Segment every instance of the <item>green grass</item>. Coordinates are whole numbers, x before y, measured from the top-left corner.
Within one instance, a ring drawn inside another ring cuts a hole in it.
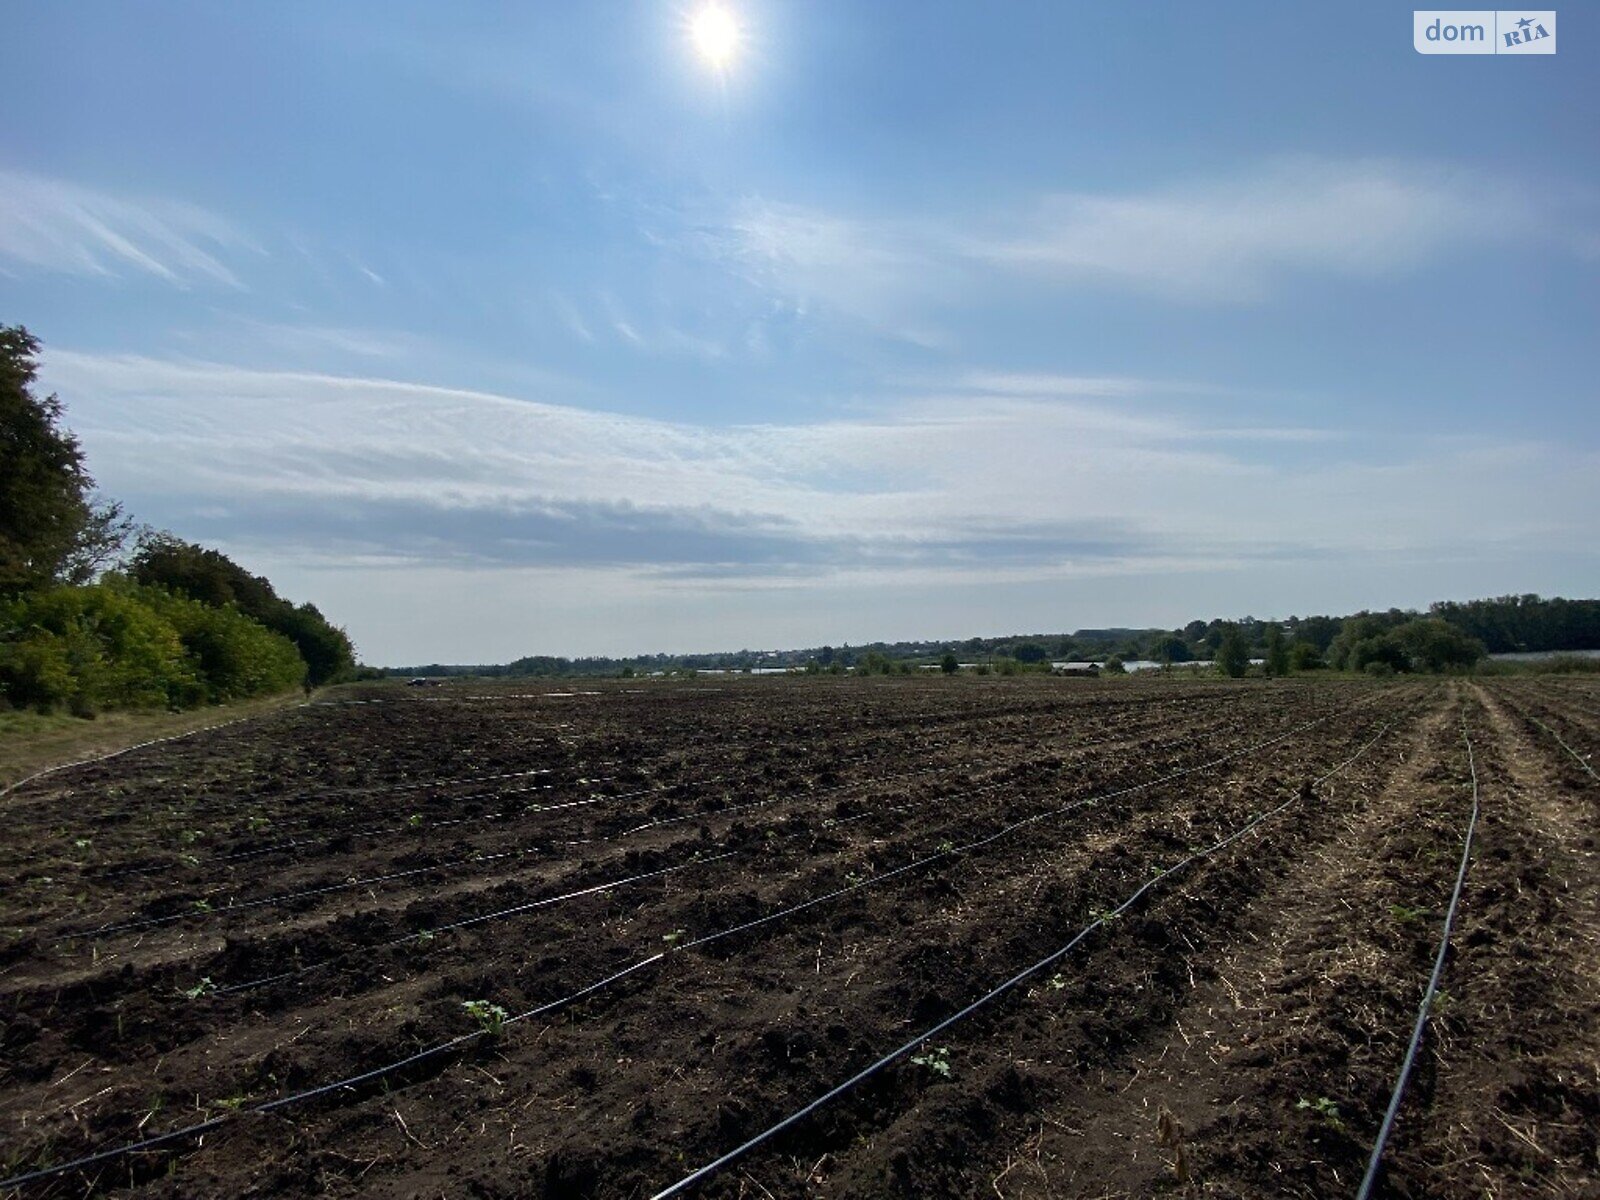
[[[107,712],[89,720],[61,713],[44,714],[32,711],[0,708],[0,787],[40,770],[81,759],[111,753],[142,742],[188,732],[299,702],[303,698],[299,690],[275,696],[175,713],[164,710],[128,710]]]

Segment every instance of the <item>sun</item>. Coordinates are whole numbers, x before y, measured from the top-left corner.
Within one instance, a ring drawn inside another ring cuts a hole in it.
[[[697,53],[709,65],[719,70],[725,69],[731,62],[739,47],[741,39],[741,29],[733,11],[713,1],[705,4],[692,15],[689,22],[690,37]]]

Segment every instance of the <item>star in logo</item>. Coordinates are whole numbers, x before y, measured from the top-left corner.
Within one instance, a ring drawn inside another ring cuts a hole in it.
[[[1524,17],[1517,23],[1520,29],[1526,30],[1533,22],[1530,18]]]

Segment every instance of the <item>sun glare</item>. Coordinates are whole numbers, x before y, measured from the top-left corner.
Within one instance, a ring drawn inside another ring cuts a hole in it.
[[[690,35],[696,51],[706,63],[720,70],[728,66],[739,47],[741,30],[735,16],[728,8],[716,3],[706,3],[690,19]]]

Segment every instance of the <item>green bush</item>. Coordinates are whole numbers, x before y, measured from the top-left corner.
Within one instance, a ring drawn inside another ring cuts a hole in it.
[[[136,590],[112,582],[86,587],[59,587],[29,594],[5,605],[0,620],[0,688],[12,704],[48,709],[64,705],[81,716],[107,707],[132,708],[184,703],[197,683],[197,673],[175,628]]]
[[[307,666],[291,640],[260,625],[231,606],[214,607],[154,588],[140,589],[149,602],[171,624],[194,665],[203,689],[203,700],[213,703],[282,691],[298,686],[306,676]]]
[[[231,607],[214,608],[114,576],[88,587],[59,587],[31,593],[0,605],[0,697],[13,706],[47,710],[63,708],[85,717],[105,708],[186,707],[286,690],[303,680],[307,667],[291,641],[270,631]]]

